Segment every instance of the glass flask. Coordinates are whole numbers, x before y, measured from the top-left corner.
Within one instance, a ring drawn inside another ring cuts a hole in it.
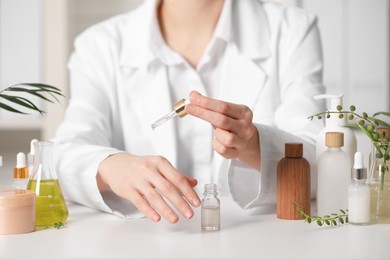
[[[203,230],[215,231],[220,229],[220,201],[218,197],[217,188],[217,184],[205,184],[205,188],[202,201],[201,208],[201,225]]]
[[[372,143],[372,147],[369,162],[369,179],[368,183],[370,188],[370,193],[371,223],[379,223],[381,224],[390,223],[390,176],[389,167],[390,165],[388,155],[386,157],[386,151],[388,150],[389,142],[387,141],[380,142],[376,142]]]
[[[53,143],[45,141],[45,142],[34,142],[35,152],[35,161],[31,176],[28,184],[27,189],[35,192],[36,196],[36,226],[52,226],[56,223],[60,222],[64,223],[68,217],[68,211],[57,176],[53,163],[52,157],[53,153]]]

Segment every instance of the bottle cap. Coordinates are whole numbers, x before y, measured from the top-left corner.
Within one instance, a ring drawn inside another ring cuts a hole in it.
[[[342,132],[327,132],[326,135],[326,140],[325,142],[327,147],[342,147],[344,144],[344,133]]]
[[[285,143],[285,157],[292,158],[299,158],[303,156],[303,144],[301,143]]]
[[[212,183],[208,183],[210,184],[205,184],[204,188],[205,192],[217,192],[217,185]]]
[[[377,127],[377,132],[380,136],[379,135],[379,140],[383,141],[382,140],[384,139],[383,136],[387,138],[388,140],[390,137],[390,130],[389,128],[379,127],[378,129]]]
[[[367,171],[365,167],[364,169],[363,162],[363,156],[361,152],[356,152],[354,156],[354,165],[351,171],[351,176],[353,180],[360,180],[367,179]]]
[[[183,117],[188,114],[187,113],[185,110],[185,105],[189,103],[184,99],[182,99],[180,100],[173,105],[173,107],[178,116],[182,118]]]

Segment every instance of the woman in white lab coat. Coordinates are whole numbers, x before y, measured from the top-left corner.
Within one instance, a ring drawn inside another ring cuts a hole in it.
[[[71,95],[65,118],[55,137],[55,162],[66,199],[107,212],[129,217],[143,214],[155,222],[164,217],[171,223],[176,223],[181,215],[188,219],[194,215],[192,207],[198,207],[200,203],[198,193],[206,182],[217,182],[223,194],[229,194],[243,209],[276,202],[276,164],[283,157],[285,142],[303,142],[304,155],[312,164],[312,183],[316,183],[314,140],[323,122],[307,120],[308,116],[323,110],[323,106],[311,97],[324,92],[322,84],[322,54],[319,34],[315,17],[297,8],[290,8],[254,0],[239,1],[235,0],[167,0],[157,1],[149,0],[132,12],[112,18],[90,28],[76,39],[74,52],[69,62]],[[172,110],[172,104],[182,98],[189,99],[191,103],[186,106],[187,116],[171,120],[152,131],[151,123]]]

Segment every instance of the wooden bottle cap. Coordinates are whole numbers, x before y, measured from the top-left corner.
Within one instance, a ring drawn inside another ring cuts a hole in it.
[[[285,143],[285,157],[290,158],[299,158],[303,156],[303,144],[301,143]]]
[[[326,135],[326,146],[329,147],[340,147],[344,146],[344,133],[342,132],[327,132]]]
[[[379,127],[381,128],[377,128],[377,133],[381,136],[379,137],[380,139],[384,138],[382,136],[385,136],[386,138],[390,138],[390,130],[389,128],[385,128]]]

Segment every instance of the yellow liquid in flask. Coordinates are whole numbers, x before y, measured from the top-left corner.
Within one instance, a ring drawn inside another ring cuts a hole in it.
[[[62,193],[58,180],[54,179],[49,180],[41,180],[38,185],[39,185],[39,189],[37,189],[37,180],[31,180],[29,181],[27,189],[36,192],[36,226],[52,226],[56,223],[60,222],[65,223],[68,217],[68,212],[66,204],[64,199]]]

